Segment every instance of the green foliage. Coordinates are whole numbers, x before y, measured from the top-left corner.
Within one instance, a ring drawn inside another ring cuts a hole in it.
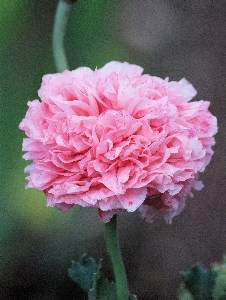
[[[216,300],[226,300],[226,257],[224,257],[222,263],[218,264],[214,264],[212,267],[212,271],[215,277],[215,284],[213,292],[213,299]]]
[[[178,296],[179,300],[226,300],[226,258],[224,258],[221,264],[213,264],[209,269],[205,269],[199,264],[192,266],[188,271],[183,274],[184,281],[182,286],[179,291]]]
[[[194,300],[194,298],[190,292],[186,289],[185,288],[181,288],[179,291],[178,296],[180,300]]]
[[[116,288],[115,283],[111,282],[111,283],[101,274],[99,274],[98,278],[95,282],[95,284],[91,290],[90,291],[88,295],[89,300],[97,300],[112,299],[112,300],[117,298],[116,292]]]
[[[211,271],[212,270],[207,270],[202,267],[202,266],[198,264],[191,267],[190,270],[183,275],[185,288],[190,291],[193,296],[195,300],[212,300],[212,290],[214,281],[213,280],[213,275]]]
[[[109,282],[103,275],[100,271],[102,264],[102,259],[97,264],[94,259],[90,257],[87,257],[85,253],[80,258],[78,262],[72,262],[72,267],[68,271],[69,277],[79,285],[88,295],[88,300],[113,300],[117,299],[116,286],[114,282]],[[137,299],[135,295],[130,295],[128,300],[135,300]]]
[[[97,264],[93,258],[88,258],[85,253],[83,256],[81,256],[78,262],[72,262],[72,266],[69,270],[69,277],[79,285],[88,295],[88,300],[102,300],[107,299],[111,300],[117,299],[115,283],[110,283],[100,272],[102,263],[101,259]]]
[[[98,278],[99,271],[101,267],[101,260],[96,264],[94,259],[92,258],[87,258],[86,254],[82,255],[84,256],[81,256],[78,262],[72,262],[72,267],[69,269],[68,274],[69,272],[69,277],[73,280],[87,293],[92,289]]]

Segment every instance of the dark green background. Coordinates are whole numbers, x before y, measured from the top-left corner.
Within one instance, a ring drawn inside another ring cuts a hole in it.
[[[197,98],[211,101],[210,111],[218,117],[219,125],[215,155],[210,165],[202,176],[205,186],[201,192],[195,193],[195,198],[188,199],[186,207],[179,217],[174,218],[172,225],[166,226],[162,220],[158,220],[152,224],[146,224],[140,218],[139,213],[130,214],[123,212],[119,214],[119,228],[120,240],[129,280],[131,293],[137,294],[139,299],[174,299],[180,280],[179,271],[198,261],[207,265],[221,258],[226,249],[226,222],[225,155],[226,141],[225,137],[226,89],[225,85],[226,45],[225,1],[167,1],[129,1],[80,0],[74,6],[71,12],[65,44],[71,69],[81,66],[100,67],[112,60],[126,61],[143,66],[146,73],[176,80],[185,77],[194,84],[199,93]],[[22,160],[21,142],[24,134],[18,129],[18,125],[26,113],[27,101],[36,99],[42,76],[55,71],[51,48],[52,28],[57,1],[0,0],[0,108],[1,152],[0,183],[1,189],[0,210],[0,299],[87,299],[67,276],[67,268],[85,251],[97,260],[101,257],[105,258],[104,271],[112,278],[104,245],[102,226],[95,210],[78,208],[74,208],[64,214],[53,208],[46,208],[44,197],[40,191],[24,189],[26,182],[23,170],[28,163]]]

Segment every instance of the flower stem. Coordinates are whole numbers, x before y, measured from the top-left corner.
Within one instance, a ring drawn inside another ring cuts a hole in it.
[[[111,220],[107,223],[104,224],[105,234],[105,239],[107,248],[111,261],[114,273],[115,280],[117,293],[117,300],[125,300],[129,299],[129,290],[128,290],[126,274],[124,264],[121,256],[117,235],[117,215],[114,215]]]
[[[72,4],[73,1],[68,1],[68,2],[61,0],[60,0],[58,4],[58,5],[55,17],[53,33],[53,54],[56,67],[56,68],[58,72],[62,72],[67,69],[69,70],[67,59],[65,52],[63,43],[67,24],[70,11]]]

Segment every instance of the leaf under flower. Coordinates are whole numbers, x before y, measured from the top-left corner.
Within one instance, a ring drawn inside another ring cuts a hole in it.
[[[116,286],[114,282],[109,282],[100,271],[102,264],[102,260],[100,259],[97,264],[93,258],[89,257],[84,253],[77,262],[73,261],[72,266],[68,271],[69,277],[81,287],[84,291],[84,292],[88,294],[88,300],[113,300],[117,299]],[[130,295],[128,300],[135,300],[137,299],[135,295]]]

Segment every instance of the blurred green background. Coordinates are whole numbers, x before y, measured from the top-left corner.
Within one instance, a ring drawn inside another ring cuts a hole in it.
[[[195,1],[145,0],[133,1],[79,0],[74,6],[71,12],[65,44],[69,62],[72,69],[80,66],[99,67],[112,60],[126,61],[143,66],[146,73],[176,80],[186,77],[199,92],[198,99],[211,100],[211,112],[218,117],[219,129],[214,158],[202,177],[206,187],[192,199],[188,199],[186,207],[179,217],[174,218],[172,225],[166,226],[162,220],[158,220],[152,224],[147,224],[142,221],[138,213],[131,214],[123,212],[119,214],[119,227],[120,241],[130,284],[131,293],[137,294],[139,299],[176,299],[176,291],[181,280],[179,271],[187,269],[189,265],[199,261],[205,265],[221,259],[226,250],[226,238],[225,166],[226,160],[225,115],[226,109],[225,88],[226,42],[225,1]],[[37,0],[0,0],[0,114],[1,146],[0,183],[1,187],[0,212],[0,299],[86,299],[85,295],[67,276],[67,270],[71,264],[71,260],[75,260],[85,252],[97,259],[104,257],[104,272],[112,279],[104,243],[102,225],[99,221],[96,210],[78,208],[74,208],[63,214],[53,208],[46,208],[45,199],[41,192],[31,189],[25,190],[26,181],[23,169],[28,163],[22,160],[21,146],[24,135],[17,127],[27,111],[27,101],[36,99],[43,75],[55,72],[51,48],[52,30],[57,1]]]

